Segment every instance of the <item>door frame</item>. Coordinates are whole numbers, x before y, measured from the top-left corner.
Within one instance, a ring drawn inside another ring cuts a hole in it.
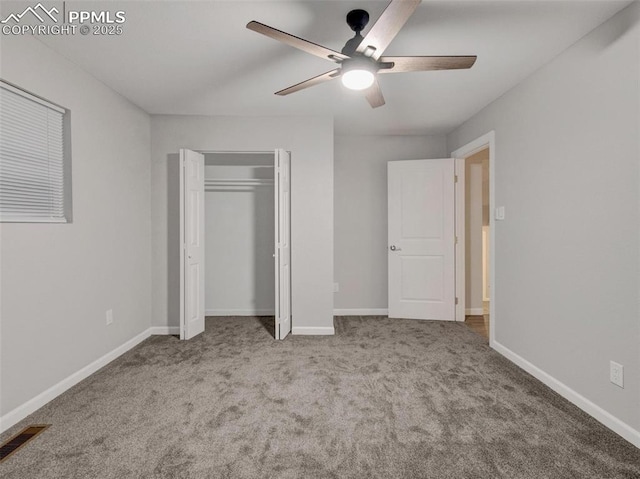
[[[489,334],[489,345],[494,348],[496,319],[495,310],[496,259],[495,248],[495,221],[494,217],[495,205],[495,132],[493,130],[451,152],[451,157],[456,158],[456,173],[458,180],[456,191],[456,225],[458,240],[456,247],[456,294],[458,301],[456,308],[456,321],[465,321],[465,315],[465,210],[464,195],[465,189],[464,184],[465,159],[488,147],[489,151],[489,199],[490,223],[489,227],[490,237],[489,252],[490,258],[489,265],[490,285]]]

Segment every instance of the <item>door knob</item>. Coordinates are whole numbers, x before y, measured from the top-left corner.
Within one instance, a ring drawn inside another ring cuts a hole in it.
[[[395,245],[391,245],[390,248],[391,251],[400,251],[401,249],[396,247]]]

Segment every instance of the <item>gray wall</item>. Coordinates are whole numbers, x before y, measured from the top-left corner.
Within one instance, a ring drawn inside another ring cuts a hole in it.
[[[495,129],[495,204],[506,206],[506,220],[496,222],[495,319],[496,341],[631,427],[640,430],[640,401],[639,240],[640,76],[639,72],[640,4],[636,2],[612,18],[511,91],[495,101],[448,136],[448,146],[451,151]],[[625,389],[609,383],[609,360],[615,360],[625,366]]]
[[[387,162],[393,160],[440,158],[447,157],[445,137],[403,136],[335,136],[335,197],[334,201],[335,217],[335,238],[334,277],[341,290],[334,294],[334,308],[339,309],[386,309],[388,305],[387,278]]]
[[[1,224],[1,381],[0,414],[5,414],[149,328],[150,324],[150,120],[148,115],[81,70],[28,35],[17,37],[6,35],[2,37],[2,78],[71,110],[73,205],[73,224]],[[105,311],[113,308],[114,324],[105,326]]]
[[[151,120],[153,259],[153,325],[179,327],[179,279],[176,274],[168,275],[168,269],[174,270],[179,250],[176,225],[170,225],[177,217],[174,198],[177,185],[173,179],[177,153],[180,148],[216,151],[269,151],[279,147],[291,151],[292,293],[292,311],[294,332],[299,328],[333,328],[333,302],[332,289],[333,267],[333,123],[331,118],[319,117],[285,118],[177,116],[158,115]]]

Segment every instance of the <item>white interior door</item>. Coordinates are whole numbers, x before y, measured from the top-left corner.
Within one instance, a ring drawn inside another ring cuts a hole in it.
[[[190,150],[182,149],[180,153],[181,206],[180,211],[181,244],[182,248],[181,261],[181,316],[180,339],[190,339],[204,331],[205,327],[204,262],[204,155]]]
[[[291,332],[291,273],[290,269],[291,255],[290,239],[291,235],[290,212],[290,153],[281,149],[275,151],[274,178],[275,226],[275,339],[283,339]]]
[[[388,162],[388,271],[389,317],[440,320],[455,320],[455,164],[453,159],[393,161]]]

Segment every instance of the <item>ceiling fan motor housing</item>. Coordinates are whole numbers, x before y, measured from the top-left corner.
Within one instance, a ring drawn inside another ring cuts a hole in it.
[[[352,58],[345,60],[341,64],[341,71],[343,72],[356,69],[359,70],[366,70],[371,72],[375,74],[380,68],[379,63],[371,58],[358,54]]]

